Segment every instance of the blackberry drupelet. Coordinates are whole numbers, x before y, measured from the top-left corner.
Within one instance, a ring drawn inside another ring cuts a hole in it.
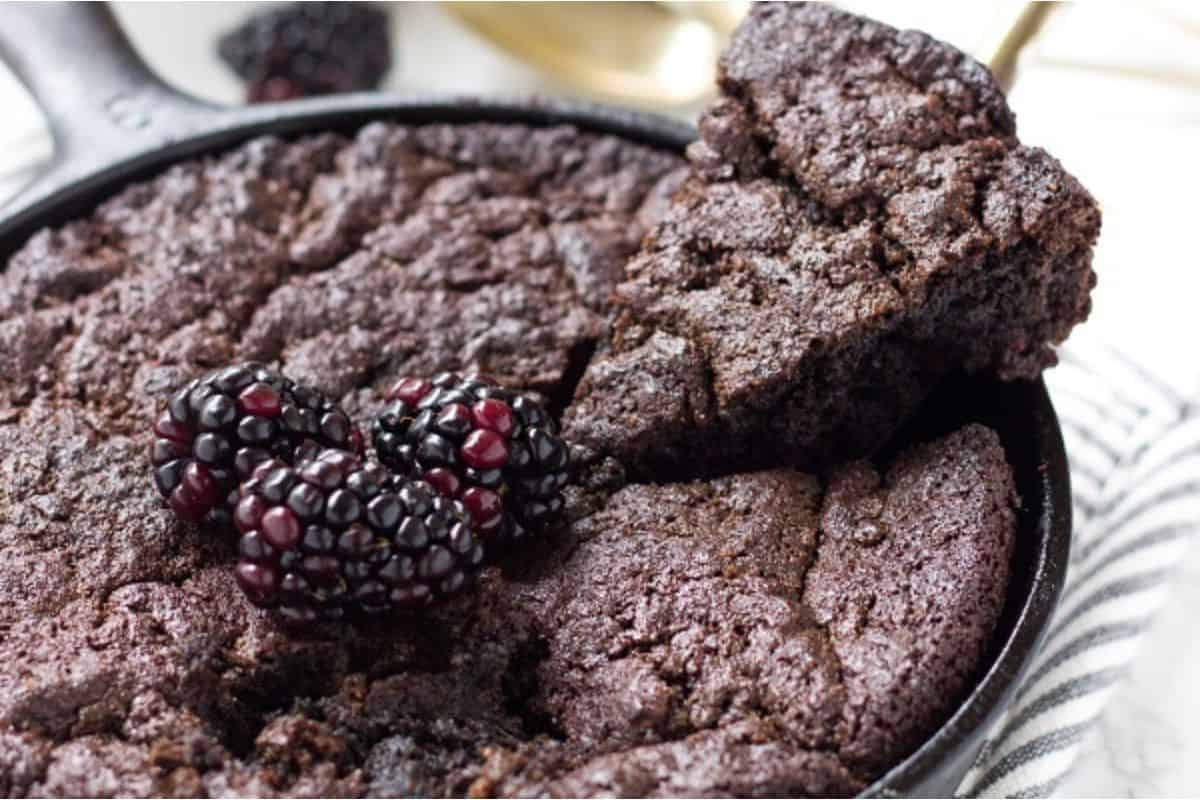
[[[470,517],[462,502],[442,497],[427,482],[400,479],[381,465],[341,450],[325,450],[292,466],[275,461],[261,464],[243,485],[233,518],[241,534],[235,577],[252,604],[275,609],[285,621],[297,624],[338,619],[357,613],[377,614],[391,610],[417,610],[470,587],[484,560],[484,548],[470,526]]]
[[[387,13],[375,5],[367,3],[311,2],[279,6],[251,18],[240,27],[224,35],[218,45],[220,56],[247,84],[247,98],[253,103],[313,95],[375,89],[391,65],[390,27]]]
[[[259,463],[275,458],[289,464],[297,457],[297,449],[307,442],[319,446],[362,451],[362,436],[346,414],[320,393],[274,373],[257,363],[246,363],[219,369],[193,381],[175,393],[156,421],[150,454],[156,486],[176,515],[190,521],[228,524],[240,482],[250,476]]]
[[[540,403],[528,396],[500,387],[491,379],[444,373],[429,381],[406,377],[395,384],[388,395],[389,403],[373,422],[373,441],[379,458],[394,470],[426,480],[446,496],[462,500],[493,555],[548,527],[563,510],[562,488],[568,481],[569,449],[558,435],[557,425]]]

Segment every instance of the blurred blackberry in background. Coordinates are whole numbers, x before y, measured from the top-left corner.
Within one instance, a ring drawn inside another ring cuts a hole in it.
[[[375,89],[391,65],[390,27],[388,14],[374,3],[312,2],[276,6],[253,17],[220,39],[218,49],[220,56],[247,84],[247,99],[251,102],[267,102],[307,96]]]

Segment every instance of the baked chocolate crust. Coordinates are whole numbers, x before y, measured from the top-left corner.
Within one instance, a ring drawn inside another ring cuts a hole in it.
[[[693,177],[677,156],[565,127],[368,125],[357,135],[255,140],[219,157],[181,163],[153,181],[129,187],[83,220],[36,235],[0,272],[0,795],[182,795],[323,796],[852,794],[934,731],[975,679],[1004,601],[1015,522],[1013,481],[996,435],[978,425],[906,450],[890,464],[848,463],[819,478],[791,468],[803,459],[768,449],[744,462],[779,460],[745,473],[733,468],[774,424],[792,438],[804,426],[838,425],[848,439],[886,434],[889,403],[917,404],[927,388],[925,360],[852,333],[900,308],[900,290],[871,258],[884,224],[879,210],[836,220],[782,171],[785,156],[743,146],[762,137],[715,133],[715,110],[703,124],[712,162],[701,148]],[[364,419],[397,374],[477,368],[546,397],[581,442],[563,532],[484,575],[481,590],[425,615],[290,636],[243,599],[232,578],[233,540],[177,521],[161,506],[144,461],[148,426],[162,397],[197,373],[243,357],[261,359],[329,394]],[[862,372],[807,366],[814,319],[831,357],[856,346],[889,394],[842,388]],[[707,480],[676,482],[674,464],[652,484],[635,481],[656,453],[691,454]],[[750,272],[727,285],[712,265],[745,259],[786,288],[756,297],[773,315],[758,314]],[[778,381],[809,370],[841,405],[805,406]],[[776,391],[766,410],[796,416],[780,423],[753,403],[721,405],[711,398],[718,374],[731,394]],[[721,352],[707,324],[757,331]],[[1032,213],[999,197],[992,219]],[[970,124],[1001,130],[1000,104]],[[879,335],[891,343],[919,327],[921,318]],[[713,245],[711,262],[692,254],[702,235]],[[960,303],[962,331],[973,330],[975,312]],[[825,26],[831,36],[849,22],[835,14]],[[745,131],[767,124],[745,109]],[[596,349],[579,401],[571,397]]]
[[[825,485],[803,472],[774,470],[687,484],[628,487],[616,493],[602,509],[575,523],[554,554],[523,571],[514,570],[514,591],[505,597],[540,631],[538,665],[526,708],[553,724],[553,740],[490,751],[474,793],[559,796],[852,795],[928,736],[970,686],[1004,602],[1015,523],[1015,492],[996,434],[976,424],[905,452],[882,472],[862,461],[837,468]]]
[[[222,156],[181,163],[151,182],[130,186],[82,220],[37,234],[0,272],[0,778],[0,795],[356,794],[389,769],[376,754],[364,774],[372,742],[408,728],[424,742],[432,717],[449,717],[452,704],[479,712],[462,724],[463,758],[474,761],[478,746],[523,735],[520,720],[505,710],[502,695],[480,702],[445,675],[447,650],[468,618],[447,627],[447,618],[360,633],[350,629],[295,642],[245,603],[231,576],[233,537],[179,523],[158,502],[147,465],[148,430],[164,397],[195,375],[237,359],[261,358],[336,398],[360,419],[369,417],[396,376],[474,367],[564,404],[576,363],[607,333],[610,289],[679,178],[684,161],[676,155],[569,128],[480,125],[411,127],[377,122],[351,138],[256,139]],[[360,734],[294,710],[328,707],[330,720],[362,706],[355,689],[399,703],[384,726],[363,719]],[[422,743],[413,756],[437,762],[436,778],[414,784],[440,795],[452,762]],[[469,669],[505,674],[504,662]]]
[[[988,70],[955,49],[918,32],[904,32],[818,4],[756,4],[720,61],[721,98],[704,114],[691,156],[697,173],[687,181],[617,287],[618,315],[611,348],[589,366],[567,422],[576,438],[625,462],[639,474],[694,474],[707,463],[728,468],[789,463],[812,469],[870,453],[887,439],[949,371],[957,369],[1008,379],[1033,377],[1055,360],[1051,347],[1087,316],[1094,277],[1090,258],[1101,220],[1094,200],[1048,153],[1017,142],[1013,117]]]

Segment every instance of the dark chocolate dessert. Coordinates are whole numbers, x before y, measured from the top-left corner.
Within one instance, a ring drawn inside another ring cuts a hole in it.
[[[261,138],[125,189],[84,219],[35,235],[0,275],[0,795],[486,796],[854,794],[936,730],[978,678],[1008,587],[1017,498],[999,438],[975,424],[928,442],[900,442],[891,457],[803,473],[806,429],[833,453],[874,451],[950,366],[1028,376],[1045,363],[1045,347],[1082,315],[1094,208],[1051,160],[1015,145],[1008,114],[984,71],[945,46],[836,12],[756,10],[724,63],[726,97],[707,118],[695,168],[673,154],[567,127],[370,124],[353,137]],[[484,371],[569,421],[573,448],[560,525],[477,575],[478,588],[430,609],[352,622],[314,622],[299,635],[247,601],[237,585],[238,536],[177,520],[150,479],[146,432],[167,398],[210,370],[250,359],[320,393],[360,425],[380,414],[396,377]],[[852,66],[860,90],[914,105],[911,136],[881,124],[897,116],[814,87]],[[779,76],[741,55],[760,39],[796,63],[783,107],[766,100]],[[807,84],[844,128],[825,143],[791,106]],[[831,169],[857,156],[871,194],[835,200]],[[975,337],[974,349],[928,357],[941,325]],[[950,213],[962,181],[983,187],[981,218]],[[734,267],[752,262],[775,272],[771,292]],[[934,137],[921,121],[938,109],[956,124]],[[782,45],[816,36],[824,63]],[[923,157],[925,200],[907,193]],[[908,254],[878,275],[893,240]],[[802,398],[836,397],[837,417]],[[880,152],[895,146],[894,173],[884,177]],[[786,328],[739,336],[774,316]],[[701,235],[716,248],[710,262],[694,249]],[[736,399],[714,406],[713,387]]]
[[[1013,116],[990,73],[970,57],[921,33],[895,29],[818,4],[756,4],[720,61],[721,98],[700,118],[701,139],[690,151],[697,173],[689,178],[619,284],[612,347],[591,363],[567,419],[566,434],[616,456],[646,477],[666,471],[700,474],[713,465],[751,467],[783,463],[820,467],[873,452],[952,369],[1009,378],[1032,378],[1055,360],[1051,348],[1087,315],[1094,278],[1090,258],[1101,220],[1094,199],[1047,152],[1018,143]]]

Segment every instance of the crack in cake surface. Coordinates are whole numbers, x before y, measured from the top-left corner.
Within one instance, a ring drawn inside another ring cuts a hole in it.
[[[701,140],[688,149],[694,169],[618,286],[613,349],[591,364],[564,423],[568,433],[590,447],[621,459],[639,480],[666,470],[704,475],[705,453],[718,447],[724,467],[753,468],[786,462],[814,469],[869,454],[895,432],[939,381],[955,367],[1004,379],[1034,377],[1054,360],[1051,348],[1088,314],[1092,286],[1091,249],[1099,230],[1099,211],[1087,191],[1046,152],[1018,144],[1011,114],[988,72],[963,54],[921,34],[900,31],[823,6],[757,4],[722,55],[719,82],[724,93],[701,118]],[[658,401],[659,388],[682,386],[708,414],[694,421]],[[629,363],[653,364],[653,385],[642,386],[621,367]],[[665,336],[678,342],[669,356],[660,345]]]

